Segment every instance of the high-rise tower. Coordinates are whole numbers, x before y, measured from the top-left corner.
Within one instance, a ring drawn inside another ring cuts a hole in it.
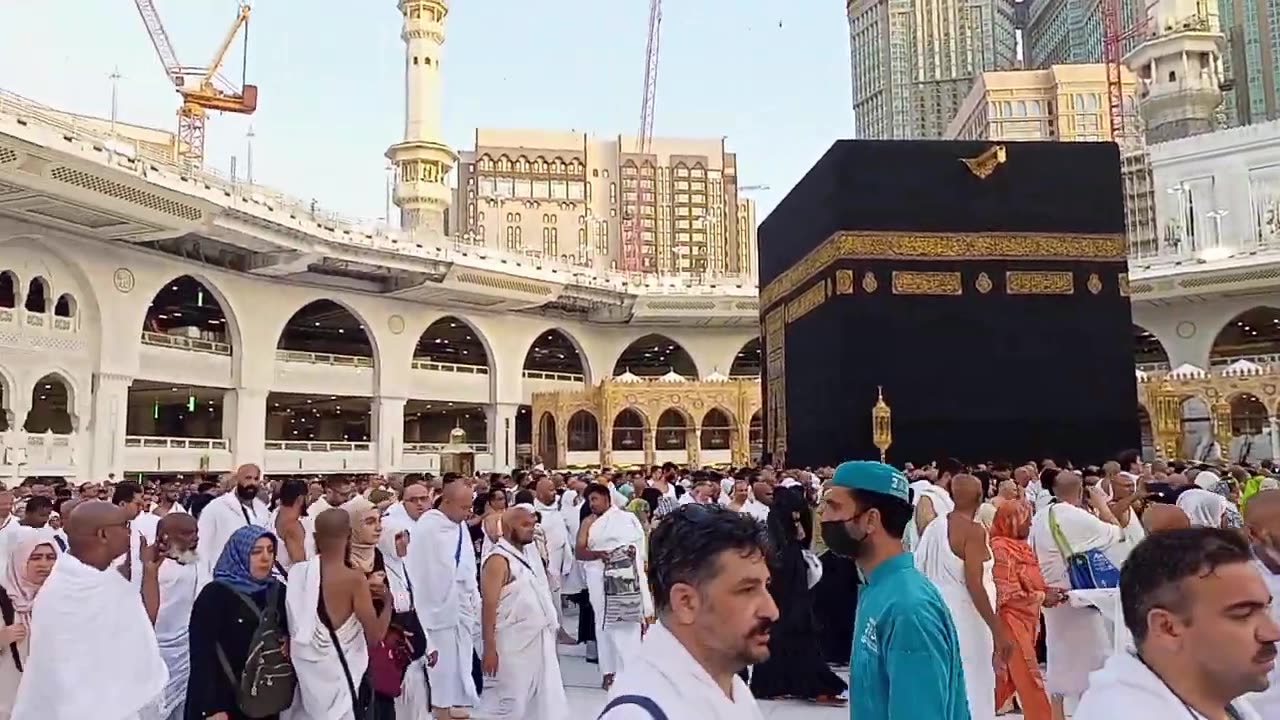
[[[400,0],[398,7],[403,17],[402,38],[405,44],[405,125],[403,141],[390,147],[385,155],[395,166],[396,178],[392,201],[401,209],[401,227],[408,231],[443,235],[445,231],[445,216],[452,194],[445,180],[456,160],[456,154],[440,140],[439,104],[440,88],[440,53],[444,40],[444,23],[448,10],[446,0]]]

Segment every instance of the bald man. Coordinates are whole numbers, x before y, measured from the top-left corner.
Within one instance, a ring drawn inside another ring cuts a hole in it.
[[[1055,501],[1035,516],[1029,539],[1034,550],[1045,582],[1049,587],[1070,588],[1066,562],[1067,555],[1099,550],[1105,552],[1124,540],[1123,530],[1108,505],[1106,496],[1095,486],[1085,489],[1081,477],[1070,471],[1058,471],[1052,480]],[[1088,674],[1102,666],[1112,644],[1100,614],[1092,608],[1076,608],[1064,603],[1044,610],[1046,632],[1047,662],[1045,685],[1057,713],[1061,713],[1066,697],[1078,698],[1088,686]],[[1050,525],[1052,520],[1065,540],[1065,548],[1056,541]]]
[[[259,497],[262,479],[260,467],[248,463],[239,467],[229,482],[229,490],[208,503],[200,513],[198,524],[201,541],[198,550],[202,572],[205,577],[211,577],[212,569],[231,535],[241,527],[250,524],[268,528],[269,514],[267,506]]]
[[[169,671],[169,679],[161,700],[159,717],[169,720],[182,720],[185,713],[185,700],[190,672],[189,627],[193,604],[199,588],[204,584],[200,576],[196,548],[198,544],[198,526],[194,517],[184,512],[173,512],[159,518],[156,528],[156,552],[160,553],[161,561],[158,573],[158,596],[153,600],[144,594],[144,603],[148,603],[148,611],[155,619],[155,632],[161,655]]]
[[[308,718],[363,717],[368,709],[360,706],[355,715],[351,714],[360,702],[359,690],[353,691],[346,681],[343,658],[352,678],[362,678],[369,665],[369,648],[377,645],[387,633],[394,604],[385,598],[385,577],[372,581],[364,572],[347,565],[347,549],[351,536],[351,521],[346,509],[329,509],[321,512],[315,519],[316,558],[296,563],[289,569],[287,605],[291,640],[291,658],[298,680],[298,694],[294,706],[295,715]],[[383,600],[381,608],[375,608],[375,600]]]
[[[995,674],[992,657],[1007,662],[1012,650],[1012,642],[995,612],[996,591],[992,574],[993,562],[985,528],[974,518],[983,500],[983,488],[979,479],[968,473],[951,476],[950,489],[954,510],[937,517],[925,527],[914,553],[916,568],[936,586],[949,609],[956,628],[963,665],[966,690],[972,720],[995,720]]]
[[[474,715],[477,720],[488,718],[522,718],[530,720],[556,720],[570,716],[556,653],[558,618],[545,577],[531,566],[527,549],[534,538],[535,518],[531,507],[521,505],[506,511],[502,518],[502,536],[484,560],[480,585],[482,601],[481,623],[483,643],[482,669],[486,675],[495,679],[494,685],[487,688]]]
[[[86,501],[73,509],[66,521],[70,552],[59,559],[41,589],[37,611],[33,614],[30,629],[30,651],[11,715],[14,720],[34,720],[38,718],[95,718],[103,720],[135,720],[153,711],[167,683],[169,672],[158,647],[152,621],[134,589],[111,564],[128,546],[130,535],[124,509],[103,501]],[[143,589],[153,593],[158,565],[153,548],[144,548]]]
[[[428,671],[436,717],[442,720],[458,715],[479,702],[478,689],[472,675],[475,647],[473,638],[478,633],[480,600],[475,556],[465,524],[471,513],[473,497],[471,488],[465,483],[454,481],[443,486],[438,507],[424,513],[415,526],[405,561],[410,580],[415,588],[415,609],[422,625],[438,653],[438,660]]]

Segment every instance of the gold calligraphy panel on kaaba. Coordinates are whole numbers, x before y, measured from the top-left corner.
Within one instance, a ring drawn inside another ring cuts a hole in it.
[[[822,272],[837,260],[875,259],[914,261],[996,260],[1025,261],[1043,260],[1108,262],[1125,260],[1127,247],[1123,235],[1053,234],[935,234],[868,232],[840,232],[833,235],[761,290],[760,301],[762,307],[768,308]]]
[[[891,281],[892,293],[896,295],[943,295],[952,296],[962,294],[962,280],[959,272],[933,272],[893,271]]]
[[[819,282],[785,305],[785,323],[791,323],[820,306],[828,297],[826,282]]]
[[[766,448],[776,455],[785,455],[787,423],[786,418],[785,340],[786,306],[772,310],[765,317],[766,415],[767,420],[766,435]]]
[[[1006,271],[1006,292],[1011,295],[1069,295],[1074,293],[1074,278],[1072,272],[1060,271]]]
[[[835,294],[840,295],[854,294],[854,278],[853,271],[849,269],[837,269],[835,275]]]

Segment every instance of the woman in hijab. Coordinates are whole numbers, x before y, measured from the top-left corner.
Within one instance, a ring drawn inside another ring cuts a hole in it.
[[[829,668],[821,652],[817,621],[814,610],[814,596],[809,587],[809,570],[803,554],[812,536],[812,513],[799,489],[777,487],[767,523],[774,554],[769,563],[771,574],[770,592],[778,608],[779,615],[771,630],[768,661],[753,667],[750,682],[752,694],[759,699],[793,697],[827,705],[843,705],[847,684]]]
[[[252,640],[267,602],[275,603],[277,623],[282,634],[289,634],[284,587],[272,574],[277,552],[277,540],[270,531],[260,526],[246,525],[234,531],[214,566],[212,581],[201,590],[193,605],[190,625],[191,671],[186,702],[186,717],[190,720],[199,720],[223,713],[228,720],[250,720],[238,707],[238,679],[244,671]],[[278,713],[260,720],[278,720]],[[223,657],[230,672],[223,666]]]
[[[1244,525],[1239,506],[1241,491],[1239,484],[1233,477],[1221,478],[1208,489],[1227,500],[1222,527],[1230,529],[1242,529]]]
[[[1030,531],[1031,507],[1023,500],[1006,500],[996,510],[990,533],[990,543],[994,562],[993,575],[996,588],[996,610],[1014,640],[1014,651],[1006,666],[997,671],[995,705],[999,710],[1009,704],[1016,693],[1025,720],[1051,720],[1052,713],[1037,659],[1036,642],[1040,624],[1041,606],[1052,607],[1065,599],[1065,591],[1046,587],[1035,553],[1026,540]]]
[[[382,584],[389,589],[390,585],[387,570],[387,559],[392,556],[403,564],[402,556],[394,545],[389,554],[379,547],[383,535],[380,511],[370,499],[357,495],[340,507],[348,514],[351,529],[348,547],[348,566],[365,574],[370,584]],[[366,720],[389,720],[395,718],[395,697],[380,693],[375,690],[370,674],[374,672],[400,672],[392,659],[397,653],[406,660],[410,651],[400,644],[406,639],[402,632],[389,632],[379,647],[370,647],[370,663],[364,682],[360,683],[360,707],[369,707],[369,693],[373,696],[371,713]],[[374,600],[374,611],[381,613],[384,600]],[[395,533],[389,533],[394,542]],[[383,664],[384,659],[392,665]],[[407,554],[407,535],[405,550]],[[381,668],[375,669],[375,663]]]
[[[28,635],[32,609],[36,596],[52,569],[58,553],[57,547],[42,533],[31,532],[20,536],[11,552],[2,582],[3,593],[0,593],[0,612],[3,616],[4,626],[0,631],[0,720],[9,719],[28,653],[30,639]]]

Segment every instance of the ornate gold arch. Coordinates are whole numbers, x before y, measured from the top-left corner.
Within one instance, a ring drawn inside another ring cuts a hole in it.
[[[1233,436],[1233,422],[1232,399],[1241,395],[1251,395],[1261,402],[1270,418],[1275,418],[1280,412],[1280,373],[1268,365],[1256,373],[1230,375],[1206,372],[1203,376],[1185,375],[1176,376],[1169,372],[1151,373],[1138,381],[1139,402],[1147,411],[1151,419],[1153,437],[1157,452],[1161,457],[1172,459],[1185,457],[1185,450],[1182,446],[1182,405],[1188,399],[1200,399],[1209,410],[1214,438],[1223,451],[1229,446]]]
[[[716,381],[684,381],[674,382],[658,379],[641,379],[629,382],[608,377],[597,386],[585,389],[534,393],[532,397],[532,416],[539,420],[547,412],[554,418],[556,431],[556,458],[541,458],[547,466],[564,467],[567,463],[568,420],[578,411],[586,410],[596,418],[599,434],[599,465],[612,465],[612,436],[614,420],[623,409],[634,409],[646,420],[645,447],[646,461],[651,464],[655,456],[654,437],[659,417],[668,409],[676,409],[692,422],[687,428],[688,465],[699,465],[700,438],[706,414],[713,409],[720,409],[729,418],[731,460],[736,466],[750,463],[750,426],[752,419],[761,407],[760,384],[758,378],[739,378]],[[540,447],[540,422],[534,422],[532,444],[534,448]]]

